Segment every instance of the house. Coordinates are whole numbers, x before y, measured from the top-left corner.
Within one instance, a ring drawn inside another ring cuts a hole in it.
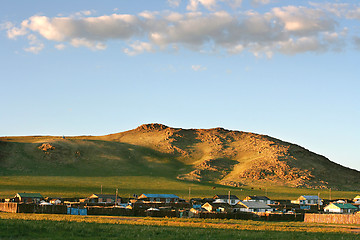
[[[201,206],[201,208],[205,209],[209,212],[213,212],[211,211],[215,210],[215,208],[212,204],[207,202],[208,203],[206,203]]]
[[[140,200],[144,202],[152,202],[169,203],[175,203],[179,202],[179,197],[173,194],[141,194],[138,198],[138,200]]]
[[[262,202],[250,201],[241,201],[237,204],[245,207],[243,208],[238,209],[241,211],[248,212],[263,212],[272,211],[273,209],[269,206],[266,204]]]
[[[115,195],[97,194],[92,194],[89,198],[89,203],[102,203],[100,204],[109,203],[114,204],[116,200],[117,204],[120,204],[121,202],[121,197]]]
[[[274,201],[270,200],[268,197],[264,196],[259,196],[253,195],[255,196],[248,196],[242,201],[251,201],[262,202],[266,204],[274,204]]]
[[[355,206],[349,203],[331,203],[325,207],[324,208],[324,212],[329,213],[353,213],[359,210],[358,209],[356,206]]]
[[[49,202],[54,205],[60,205],[62,203],[61,200],[62,199],[56,198],[52,199],[49,201]]]
[[[14,198],[16,202],[31,203],[41,203],[39,202],[45,198],[39,193],[17,193]]]
[[[354,203],[356,204],[360,204],[360,195],[357,195],[353,200]]]
[[[230,210],[234,213],[241,212],[246,212],[245,206],[241,204],[237,204],[233,206],[232,205],[232,210]]]
[[[209,212],[231,212],[231,208],[229,204],[225,203],[218,203],[212,202],[214,203],[209,203],[207,202],[201,206],[202,209],[206,209]]]
[[[236,205],[239,201],[240,203],[240,199],[237,196],[233,195],[216,195],[213,197],[214,201],[213,203],[226,203],[232,205]]]
[[[323,201],[319,196],[315,195],[302,195],[296,200],[291,201],[291,203],[302,205],[323,205]]]

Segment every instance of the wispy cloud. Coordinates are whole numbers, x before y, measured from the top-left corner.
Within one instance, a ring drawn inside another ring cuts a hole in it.
[[[34,34],[29,34],[27,37],[27,38],[29,41],[29,47],[24,48],[25,51],[35,53],[33,54],[37,54],[46,46],[41,42],[40,42]]]
[[[61,43],[62,44],[56,44],[54,47],[59,50],[62,50],[66,48],[66,45]]]
[[[151,52],[153,51],[153,47],[150,43],[146,42],[143,42],[137,41],[131,44],[130,43],[130,48],[125,48],[123,52],[130,56],[134,56],[145,52]]]
[[[181,0],[167,0],[168,3],[170,7],[171,7],[175,8],[180,6]]]
[[[192,70],[197,71],[203,71],[207,70],[207,68],[201,65],[192,65],[191,68]]]

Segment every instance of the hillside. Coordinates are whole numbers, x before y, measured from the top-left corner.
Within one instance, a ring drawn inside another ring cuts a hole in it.
[[[159,124],[146,124],[129,131],[102,136],[65,137],[67,138],[42,136],[26,137],[0,137],[0,175],[5,176],[15,175],[54,176],[158,176],[188,181],[207,182],[238,187],[245,186],[281,186],[315,188],[329,188],[343,190],[360,190],[359,180],[360,172],[344,167],[299,146],[276,139],[268,136],[244,132],[226,130],[222,128],[206,129],[190,129],[172,128]]]

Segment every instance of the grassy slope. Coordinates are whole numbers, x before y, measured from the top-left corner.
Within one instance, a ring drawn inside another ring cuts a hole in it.
[[[210,130],[170,130],[162,127],[153,129],[151,125],[118,134],[97,137],[85,136],[62,139],[61,137],[10,137],[0,138],[0,162],[3,167],[0,170],[0,196],[12,197],[16,192],[29,191],[40,192],[45,195],[58,196],[87,196],[94,192],[98,192],[102,184],[104,193],[113,193],[117,187],[121,195],[126,196],[147,192],[175,193],[184,198],[188,198],[191,186],[191,197],[207,197],[217,194],[225,194],[230,191],[240,197],[244,197],[251,194],[264,195],[266,189],[269,197],[274,199],[283,198],[291,199],[303,194],[316,194],[320,192],[322,197],[329,197],[329,190],[317,190],[276,186],[269,184],[249,181],[247,186],[237,188],[218,185],[216,181],[211,183],[180,181],[175,178],[180,174],[187,173],[208,158],[219,159],[231,165],[235,166],[230,173],[225,171],[228,177],[235,176],[249,163],[260,158],[259,152],[251,149],[252,142],[257,141],[260,146],[258,135],[252,134],[242,134],[240,137],[235,133],[218,129]],[[332,191],[332,198],[341,197],[353,198],[357,193],[352,191],[343,192]],[[43,142],[53,145],[55,149],[44,152],[38,148]],[[210,172],[209,177],[219,178],[219,175]]]
[[[211,129],[176,129],[157,124],[147,124],[130,131],[100,137],[108,141],[124,142],[151,148],[160,152],[171,154],[186,166],[179,173],[187,173],[186,179],[198,179],[223,184],[227,182],[239,182],[251,186],[282,185],[286,184],[292,186],[356,190],[360,190],[360,184],[357,180],[360,176],[360,172],[347,168],[335,163],[320,155],[311,152],[299,146],[263,135],[227,130],[219,128]],[[195,169],[197,171],[192,175],[190,171]],[[216,165],[219,161],[224,165]],[[210,169],[215,168],[216,172]]]

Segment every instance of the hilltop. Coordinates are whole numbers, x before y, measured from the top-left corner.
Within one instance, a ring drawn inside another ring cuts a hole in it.
[[[191,129],[173,128],[160,124],[144,124],[135,129],[124,132],[102,136],[57,137],[45,136],[17,137],[0,137],[0,175],[65,176],[157,176],[194,182],[219,184],[237,187],[246,186],[286,186],[291,187],[324,189],[329,188],[341,190],[360,190],[360,172],[355,170],[344,167],[304,148],[269,136],[239,131],[232,131],[221,128],[205,129]]]

